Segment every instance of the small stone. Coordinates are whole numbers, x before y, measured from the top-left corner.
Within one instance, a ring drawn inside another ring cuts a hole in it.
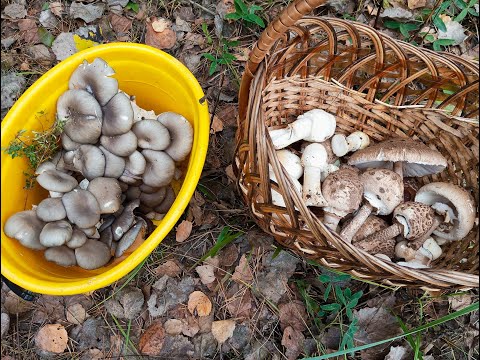
[[[27,13],[27,11],[24,5],[13,3],[15,4],[10,4],[4,7],[4,14],[8,17],[12,19],[21,19],[26,17]]]
[[[5,333],[6,334],[9,328],[10,324],[10,318],[8,314],[2,312],[1,315],[1,330],[0,337],[4,338],[3,337]]]
[[[55,16],[50,9],[48,9],[41,12],[39,18],[40,23],[46,28],[49,29],[55,29],[58,24],[58,20]]]
[[[87,24],[101,18],[105,9],[105,5],[100,3],[94,4],[86,4],[75,2],[73,2],[70,7],[70,16],[73,18],[78,18],[84,20]]]
[[[109,7],[114,6],[119,6],[124,7],[128,4],[129,0],[107,0],[107,4]]]
[[[53,42],[52,46],[52,50],[54,53],[58,61],[63,60],[76,53],[77,50],[74,39],[74,34],[69,32],[67,33],[60,33],[57,37]]]

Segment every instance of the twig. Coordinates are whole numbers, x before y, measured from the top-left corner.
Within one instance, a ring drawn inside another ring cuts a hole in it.
[[[207,8],[191,0],[188,0],[188,2],[192,5],[196,6],[201,9],[210,14],[213,16],[214,16],[217,14],[211,10],[210,10]]]

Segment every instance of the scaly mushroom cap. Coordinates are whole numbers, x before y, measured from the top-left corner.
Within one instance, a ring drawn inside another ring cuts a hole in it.
[[[172,112],[164,112],[157,117],[158,121],[167,128],[170,135],[171,143],[164,151],[175,161],[182,161],[187,157],[191,150],[193,142],[193,128],[186,118],[179,114]]]
[[[155,193],[151,193],[149,194],[145,193],[141,193],[140,198],[139,196],[141,204],[151,208],[153,208],[158,205],[161,204],[164,199],[166,195],[166,188],[162,187]]]
[[[118,178],[121,176],[125,168],[125,159],[112,153],[106,149],[102,146],[99,146],[99,148],[103,153],[105,157],[105,168],[104,175],[105,177]]]
[[[36,209],[36,213],[38,218],[43,221],[48,222],[56,221],[64,219],[66,216],[66,212],[62,202],[60,198],[46,198],[39,203]]]
[[[165,150],[170,144],[170,134],[168,129],[157,120],[150,120],[142,120],[137,122],[133,125],[132,130],[135,134],[138,140],[138,146],[143,149],[160,150]]]
[[[74,249],[82,246],[87,240],[87,235],[82,231],[77,228],[74,228],[70,240],[67,241],[66,246],[72,249]]]
[[[72,151],[77,149],[81,144],[72,140],[65,132],[62,132],[61,137],[61,141],[63,149],[64,149],[67,151]]]
[[[16,239],[25,247],[36,250],[42,250],[46,248],[40,243],[40,234],[45,224],[45,223],[38,218],[34,210],[24,211],[18,212],[9,217],[5,223],[3,230],[8,237]]]
[[[173,188],[170,186],[168,186],[166,192],[165,197],[161,203],[154,208],[155,212],[161,214],[166,214],[170,209],[174,202],[176,197]]]
[[[139,242],[143,241],[147,229],[147,225],[145,221],[141,218],[137,216],[136,222],[122,237],[119,241],[116,248],[115,253],[115,257],[120,257],[133,245],[135,241],[139,241]]]
[[[361,169],[374,168],[383,167],[381,168],[389,167],[394,162],[403,162],[403,177],[420,177],[441,172],[447,167],[447,160],[436,150],[430,148],[421,142],[407,138],[392,138],[365,148],[356,152],[349,158],[348,163]]]
[[[364,241],[364,239],[370,235],[375,233],[388,227],[387,222],[380,218],[372,215],[370,215],[362,226],[352,239],[352,244],[370,254],[374,255],[379,254],[383,254],[392,259],[394,256],[396,240],[393,238],[384,240],[370,241]]]
[[[100,142],[102,146],[115,155],[119,156],[126,157],[132,154],[136,150],[137,146],[137,139],[135,135],[131,130],[121,135],[115,136],[100,136]]]
[[[75,152],[73,163],[75,168],[84,176],[89,180],[99,177],[104,176],[105,167],[106,161],[104,153],[97,147],[93,145],[81,145]]]
[[[339,216],[343,217],[357,209],[362,201],[363,189],[363,185],[357,171],[347,168],[341,168],[327,176],[322,185],[322,193],[327,202],[327,206],[324,210]]]
[[[105,244],[99,241],[95,240],[88,239],[84,245],[80,247],[75,249],[75,255],[78,266],[82,267],[83,269],[92,270],[99,268],[107,264],[111,257],[110,248]]]
[[[104,115],[102,127],[102,134],[106,136],[115,136],[123,134],[127,132],[132,128],[133,122],[133,112],[130,100],[124,93],[118,92],[103,108]]]
[[[140,200],[136,199],[127,204],[120,215],[115,220],[112,225],[112,231],[114,240],[117,241],[123,236],[123,234],[127,232],[133,224],[135,219],[135,216],[133,212],[135,208],[137,208],[140,204]]]
[[[72,74],[69,80],[69,89],[83,89],[94,95],[98,101],[103,107],[118,91],[118,81],[110,76],[114,75],[115,71],[101,58],[95,58],[93,62],[89,64],[85,59],[82,63]]]
[[[75,188],[78,184],[77,180],[71,176],[67,174],[57,170],[46,170],[36,177],[37,181],[41,187],[47,190],[57,192],[68,192]]]
[[[403,237],[411,241],[415,240],[427,233],[427,231],[431,229],[434,221],[434,211],[430,206],[417,202],[405,202],[396,207],[393,213],[393,218],[402,225],[404,230]]]
[[[121,190],[119,183],[117,179],[103,177],[99,177],[92,180],[89,184],[87,190],[92,193],[95,197],[97,201],[100,206],[100,210],[101,214],[109,214],[114,213],[120,208],[122,191]]]
[[[364,197],[370,204],[374,208],[376,213],[380,215],[390,215],[394,210],[403,200],[403,189],[404,189],[402,177],[393,171],[386,169],[369,169],[360,175],[360,179],[364,187]]]
[[[54,247],[63,245],[71,239],[73,230],[71,225],[68,221],[62,220],[53,222],[47,223],[43,228],[40,234],[40,243],[46,247]]]
[[[87,228],[95,226],[100,219],[100,207],[94,195],[88,191],[79,189],[77,189],[65,194],[62,198],[62,202],[66,210],[69,221],[81,228]]]
[[[374,215],[370,215],[366,220],[362,226],[352,238],[352,243],[355,243],[364,239],[370,235],[384,229],[388,227],[388,223],[382,219]]]
[[[167,153],[160,151],[156,151],[147,149],[142,151],[142,155],[143,155],[146,161],[146,166],[145,171],[142,178],[145,184],[154,187],[162,187],[170,184],[173,178],[175,170],[175,163],[171,157]]]
[[[443,207],[445,211],[453,212],[453,218],[449,220],[454,225],[440,226],[432,233],[440,237],[451,241],[460,240],[467,236],[474,225],[476,216],[475,202],[471,195],[464,189],[459,186],[450,183],[438,182],[434,182],[426,185],[419,189],[415,197],[415,201],[431,206],[436,210],[441,211]],[[451,214],[447,214],[451,217]]]
[[[47,260],[55,263],[61,266],[67,267],[76,265],[76,261],[75,254],[74,250],[68,247],[63,245],[63,246],[52,247],[45,250],[44,255]]]
[[[60,96],[57,102],[57,119],[60,121],[66,121],[64,131],[71,140],[78,143],[87,144],[95,144],[98,140],[101,134],[102,120],[102,111],[100,105],[94,97],[84,90],[68,90]]]

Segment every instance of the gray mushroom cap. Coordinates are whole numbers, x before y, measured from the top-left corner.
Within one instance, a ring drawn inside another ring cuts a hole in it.
[[[110,248],[111,248],[113,240],[113,236],[112,232],[111,227],[107,227],[102,231],[100,232],[100,236],[99,241],[104,243]]]
[[[122,181],[126,183],[131,184],[135,183],[143,177],[140,176],[144,173],[146,166],[146,161],[143,155],[138,151],[134,151],[126,160],[125,164],[125,168],[120,179]]]
[[[166,189],[165,187],[161,187],[157,192],[148,194],[149,193],[141,193],[140,197],[140,201],[142,205],[144,205],[150,208],[153,208],[158,205],[164,200],[166,193]]]
[[[130,186],[127,190],[125,194],[127,200],[134,200],[139,198],[141,194],[140,188],[136,186]]]
[[[56,170],[56,166],[53,162],[49,161],[45,161],[39,165],[35,171],[35,175],[39,175],[48,170]]]
[[[47,190],[57,192],[66,192],[70,191],[75,188],[78,184],[77,180],[71,176],[67,174],[57,170],[46,170],[36,177],[37,181],[41,187]]]
[[[40,243],[46,247],[54,247],[63,245],[71,239],[73,230],[71,225],[68,221],[62,220],[58,220],[60,221],[50,222],[45,225],[40,234]]]
[[[143,193],[150,194],[155,193],[161,189],[158,187],[152,187],[142,183],[139,187],[139,190]]]
[[[80,247],[75,249],[75,255],[78,266],[82,267],[83,269],[92,270],[99,268],[106,265],[109,261],[111,257],[110,248],[105,244],[99,241],[95,240],[88,239],[84,245]]]
[[[69,221],[81,228],[87,228],[95,226],[100,219],[100,207],[94,195],[88,191],[79,189],[76,189],[66,194],[62,197],[62,202],[66,210]]]
[[[125,157],[130,155],[136,150],[137,146],[137,139],[135,135],[131,130],[121,135],[115,136],[100,136],[100,142],[102,146],[112,153],[116,155]]]
[[[45,250],[44,255],[47,260],[55,263],[62,266],[67,267],[76,265],[76,261],[75,254],[74,250],[68,247],[63,245],[63,246],[52,247]]]
[[[102,127],[102,134],[106,136],[114,136],[123,134],[127,132],[132,128],[133,120],[133,112],[130,100],[124,93],[118,92],[103,108],[104,115]]]
[[[157,117],[157,120],[168,129],[171,141],[169,146],[164,151],[175,161],[182,161],[187,157],[191,150],[193,142],[193,127],[186,118],[179,114],[172,112],[164,112]]]
[[[87,235],[82,231],[77,228],[74,228],[70,240],[67,241],[66,246],[72,249],[74,249],[82,246],[87,240]]]
[[[48,222],[61,220],[66,217],[66,211],[60,198],[46,198],[39,203],[36,210],[37,217],[43,221]]]
[[[18,212],[9,217],[5,223],[3,230],[6,235],[19,241],[24,246],[36,250],[42,250],[46,248],[40,243],[40,234],[45,224],[45,223],[38,218],[34,210],[23,211]]]
[[[96,239],[100,238],[100,234],[99,231],[96,226],[91,226],[93,227],[83,228],[77,228],[78,230],[82,232],[89,238]]]
[[[98,146],[105,156],[105,168],[104,175],[105,177],[118,178],[121,176],[125,168],[125,159],[112,153],[106,149],[102,146]]]
[[[166,214],[170,209],[174,202],[176,197],[173,188],[169,185],[166,190],[165,198],[163,200],[160,204],[154,207],[155,212],[159,213],[160,214]]]
[[[63,149],[64,149],[67,151],[72,151],[77,149],[81,144],[72,140],[66,133],[67,132],[62,132],[61,137],[61,141]]]
[[[135,216],[133,212],[140,204],[140,199],[135,199],[129,203],[125,205],[125,206],[121,214],[117,218],[112,225],[112,231],[114,240],[117,241],[123,236],[123,234],[127,232],[133,224],[135,220]]]
[[[146,149],[142,151],[142,155],[145,157],[146,163],[146,168],[142,178],[144,183],[149,186],[156,187],[161,187],[170,184],[173,178],[175,170],[175,163],[171,157],[167,153],[160,151],[156,151]]]
[[[120,257],[132,246],[135,241],[143,241],[147,226],[146,222],[141,218],[137,217],[136,220],[137,221],[122,237],[119,241],[115,250],[115,257]]]
[[[156,120],[142,120],[137,122],[133,125],[132,130],[135,134],[138,140],[138,146],[143,149],[160,150],[165,150],[170,144],[170,134],[167,128],[158,121]]]
[[[118,81],[114,78],[110,77],[116,73],[102,58],[95,58],[92,63],[88,63],[85,59],[82,63],[72,74],[69,80],[69,89],[83,89],[94,95],[97,100],[103,107],[118,91]]]
[[[122,192],[118,180],[111,178],[101,177],[92,179],[86,189],[93,194],[97,200],[97,201],[100,206],[101,214],[108,214],[115,213],[119,209],[121,202],[121,196]]]
[[[104,176],[106,161],[104,153],[97,147],[93,145],[82,145],[75,151],[75,155],[73,161],[74,167],[80,171],[82,175],[89,180],[93,180],[95,178]]]
[[[93,144],[97,142],[101,134],[102,120],[102,111],[100,105],[94,97],[84,90],[68,90],[60,96],[57,102],[57,117],[61,122],[65,121],[64,131],[71,140],[78,143],[87,144]]]

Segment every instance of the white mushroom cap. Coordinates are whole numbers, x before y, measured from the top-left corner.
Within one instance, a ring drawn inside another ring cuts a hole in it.
[[[302,114],[297,117],[298,120],[304,118],[311,118],[311,131],[309,136],[304,137],[304,140],[308,141],[317,142],[322,142],[333,136],[336,126],[336,120],[335,116],[323,110],[319,109],[313,109]]]
[[[383,215],[390,215],[394,210],[403,200],[403,195],[404,189],[402,177],[393,171],[386,169],[369,169],[360,175],[360,180],[362,181],[364,188],[364,197],[375,210],[376,214]]]
[[[67,216],[70,222],[76,225],[80,228],[88,228],[96,225],[100,219],[100,207],[94,195],[88,191],[79,189],[76,189],[62,196],[62,201],[67,213]]]
[[[40,234],[40,243],[46,247],[54,247],[63,245],[71,239],[73,230],[71,225],[68,221],[62,220],[51,222],[47,223],[43,228]]]
[[[133,112],[130,100],[124,93],[119,92],[103,107],[104,117],[102,127],[102,134],[106,136],[114,136],[123,134],[127,132],[132,128],[133,122]]]
[[[42,250],[46,248],[40,243],[40,234],[45,224],[45,223],[38,218],[34,210],[24,211],[18,212],[9,217],[5,223],[3,230],[6,235],[11,238],[14,238],[20,242],[23,246],[36,250]]]
[[[157,117],[157,120],[168,129],[171,141],[169,146],[164,151],[175,161],[181,161],[185,159],[191,151],[193,142],[193,127],[186,118],[179,114],[172,112],[164,112]]]
[[[138,146],[143,149],[160,150],[164,150],[168,148],[171,142],[169,130],[157,120],[150,120],[142,120],[137,122],[133,125],[132,130],[136,136],[138,140]]]
[[[131,155],[137,148],[137,139],[135,135],[131,130],[121,135],[115,136],[100,136],[100,142],[102,146],[115,155],[125,157]]]
[[[83,245],[87,240],[87,235],[82,231],[77,228],[75,228],[72,233],[72,237],[67,241],[66,246],[72,249],[78,248],[79,247]]]
[[[145,171],[142,178],[145,184],[154,187],[161,187],[170,184],[173,178],[175,170],[175,163],[171,157],[165,152],[145,149],[141,152],[146,161],[146,166]]]
[[[94,95],[98,101],[103,107],[118,91],[118,81],[114,78],[110,77],[116,73],[102,58],[95,58],[91,64],[84,60],[80,66],[74,71],[69,80],[69,89],[83,89]]]
[[[99,177],[92,180],[89,184],[87,190],[92,193],[95,197],[100,207],[100,214],[109,214],[114,213],[120,208],[121,200],[121,196],[122,192],[119,183],[117,179],[103,177]]]
[[[70,191],[75,188],[78,184],[77,180],[71,176],[67,174],[57,170],[46,170],[37,176],[37,181],[41,187],[45,189],[50,191],[61,192],[66,192]]]
[[[55,263],[62,266],[67,267],[76,265],[76,260],[74,251],[68,247],[63,245],[64,246],[51,247],[45,250],[44,255],[47,260]]]
[[[407,261],[413,260],[415,257],[416,251],[410,247],[408,245],[408,241],[404,240],[399,242],[398,242],[395,247],[395,256],[398,258],[402,258],[406,260]]]
[[[298,180],[303,174],[303,169],[300,157],[295,154],[289,150],[285,149],[276,151],[276,154],[280,162],[290,176]]]
[[[433,234],[451,241],[460,240],[467,236],[470,231],[474,226],[476,215],[475,203],[471,195],[464,189],[456,185],[450,183],[434,182],[426,185],[419,189],[415,197],[415,201],[432,206],[434,209],[446,212],[453,222],[452,226],[446,228],[441,226],[434,230]]]
[[[437,259],[441,256],[442,252],[441,248],[433,238],[429,238],[423,243],[422,247],[418,250],[419,253],[433,261]]]
[[[84,176],[89,180],[99,177],[104,176],[105,167],[106,161],[104,153],[97,147],[93,145],[81,145],[75,152],[73,163],[75,168]]]
[[[46,198],[39,203],[36,210],[37,217],[43,221],[48,222],[60,220],[64,219],[66,216],[66,212],[62,202],[60,198]]]
[[[78,266],[82,267],[84,269],[91,270],[99,268],[106,265],[109,261],[111,257],[110,249],[107,245],[102,242],[95,240],[88,239],[84,245],[80,247],[75,249],[75,255]]]

